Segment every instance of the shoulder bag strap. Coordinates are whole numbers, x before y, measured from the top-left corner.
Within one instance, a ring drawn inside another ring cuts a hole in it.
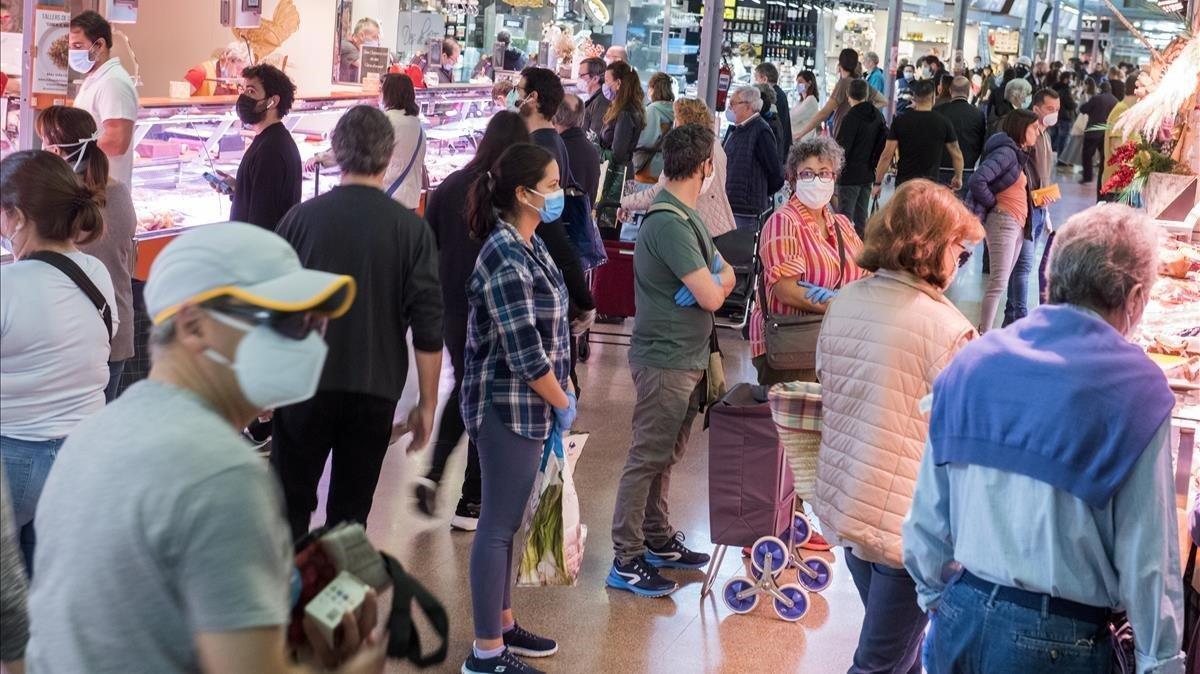
[[[407,166],[392,184],[386,189],[386,193],[390,198],[407,177],[414,165],[420,150],[424,144],[425,135],[424,137],[423,127],[420,131],[418,142],[415,147],[412,155]]]
[[[397,560],[381,552],[388,575],[392,580],[393,602],[387,625],[389,636],[387,648],[388,656],[394,658],[405,658],[418,667],[425,667],[445,661],[448,649],[449,619],[444,606],[424,587],[405,572]],[[422,655],[420,637],[411,615],[412,601],[415,601],[440,639],[440,645],[428,655]]]
[[[111,308],[101,292],[78,264],[65,255],[55,252],[42,250],[28,255],[26,259],[37,260],[54,267],[71,279],[93,304],[104,321],[110,344],[113,337],[113,328]]]
[[[844,278],[846,262],[844,238],[836,215],[833,215],[831,219],[831,225],[835,232],[838,244],[839,264],[839,274],[836,289],[840,289]]]

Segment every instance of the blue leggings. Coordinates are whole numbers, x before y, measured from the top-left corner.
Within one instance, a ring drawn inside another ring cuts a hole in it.
[[[488,408],[476,437],[482,478],[482,497],[481,514],[473,543],[470,560],[470,579],[476,639],[496,639],[502,636],[501,612],[511,607],[511,596],[514,537],[521,524],[540,464],[543,442],[515,434],[502,422],[493,408]]]

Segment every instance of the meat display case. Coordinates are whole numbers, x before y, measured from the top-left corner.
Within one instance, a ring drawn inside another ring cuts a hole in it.
[[[138,252],[137,277],[144,278],[157,251],[187,227],[227,220],[231,201],[211,188],[203,174],[220,170],[234,175],[252,137],[244,131],[234,112],[235,96],[215,96],[189,99],[143,99],[134,131],[135,160],[132,191],[139,222],[136,236]],[[440,183],[448,174],[464,165],[473,156],[476,143],[493,111],[489,84],[453,84],[415,90],[428,142],[426,165],[432,187]],[[328,148],[328,136],[345,110],[359,104],[376,104],[379,95],[362,91],[298,97],[283,123],[294,136],[303,161]],[[327,170],[305,175],[301,197],[306,200],[336,184],[336,177]]]

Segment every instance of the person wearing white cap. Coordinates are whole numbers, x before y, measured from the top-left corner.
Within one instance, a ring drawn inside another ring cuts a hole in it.
[[[31,672],[313,672],[290,665],[286,643],[292,552],[277,485],[268,468],[238,432],[261,411],[305,399],[315,392],[327,351],[321,333],[326,320],[346,313],[355,297],[355,285],[351,277],[304,269],[290,246],[277,235],[249,224],[225,223],[194,228],[167,246],[153,263],[144,295],[152,321],[150,377],[130,387],[118,400],[78,425],[63,447],[46,484],[38,511],[37,570],[29,599],[32,633],[26,656]],[[332,653],[312,624],[304,625],[320,665],[344,672],[382,672],[385,646],[373,635],[377,607],[372,593],[359,617],[344,615],[338,652]]]

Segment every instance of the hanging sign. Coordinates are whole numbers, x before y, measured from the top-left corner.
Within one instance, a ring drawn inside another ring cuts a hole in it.
[[[35,11],[36,56],[33,69],[32,91],[36,93],[53,94],[67,94],[69,40],[68,36],[70,13],[62,9],[38,6]]]
[[[368,46],[361,47],[360,66],[360,81],[365,80],[369,74],[376,74],[381,81],[387,72],[390,64],[390,55],[388,47]]]

